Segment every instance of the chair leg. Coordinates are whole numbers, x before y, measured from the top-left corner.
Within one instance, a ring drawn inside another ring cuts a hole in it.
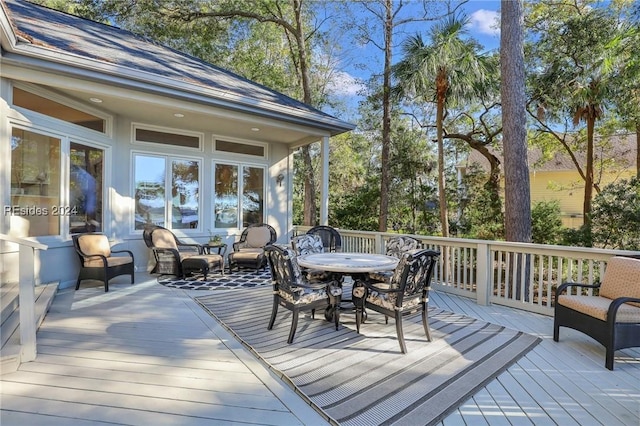
[[[105,292],[108,292],[109,290],[108,280],[106,277],[104,280]]]
[[[268,325],[268,330],[272,329],[275,322],[276,317],[278,310],[279,303],[278,302],[278,297],[274,295],[274,299],[272,309],[272,313],[269,324]]]
[[[293,312],[292,324],[291,327],[288,340],[287,342],[289,345],[293,341],[297,326],[298,321],[299,311],[296,309],[294,309]]]
[[[422,319],[423,325],[427,339],[427,341],[431,342],[432,340],[430,332],[430,330],[428,322],[428,312],[426,304],[423,304],[422,315]]]
[[[334,316],[335,330],[337,331],[339,328],[340,308],[340,301],[338,301],[338,302],[335,309],[334,310]]]
[[[78,290],[80,286],[81,280],[81,279],[82,278],[78,277],[76,285],[75,290]]]
[[[400,347],[402,353],[406,355],[407,351],[405,343],[403,334],[402,319],[402,315],[400,312],[396,312],[395,319],[396,325],[396,329],[398,340]]]

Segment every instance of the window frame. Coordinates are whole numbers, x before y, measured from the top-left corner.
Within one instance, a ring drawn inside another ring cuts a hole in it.
[[[71,142],[102,150],[104,162],[102,196],[103,201],[102,232],[106,234],[110,233],[110,208],[111,204],[107,189],[111,183],[110,168],[105,166],[111,162],[112,149],[109,145],[66,132],[52,129],[50,126],[19,122],[18,120],[10,119],[8,123],[9,134],[13,135],[13,130],[17,129],[59,139],[60,143],[60,176],[58,189],[60,194],[59,206],[69,206],[70,198],[70,170],[71,162],[70,158]],[[58,217],[59,233],[55,234],[30,237],[37,241],[49,244],[58,241],[63,242],[71,240],[70,223],[70,216],[61,213]],[[9,161],[8,174],[12,171],[13,164]],[[89,131],[103,135],[90,129],[82,128]],[[51,118],[45,115],[36,113],[41,116]],[[71,125],[72,123],[64,122]]]
[[[204,173],[203,168],[204,162],[204,158],[200,156],[177,155],[172,153],[159,153],[150,151],[132,150],[130,155],[131,175],[130,183],[131,197],[131,216],[129,222],[129,231],[131,235],[138,235],[142,233],[144,229],[135,229],[136,201],[136,156],[141,156],[157,158],[161,158],[165,160],[165,208],[164,227],[175,233],[182,233],[192,235],[200,234],[204,231],[203,198],[203,181]],[[198,205],[198,226],[194,228],[175,228],[166,225],[171,223],[172,216],[171,211],[171,207],[172,197],[170,196],[173,183],[171,177],[173,160],[184,161],[194,161],[198,163],[198,190],[199,194]]]
[[[146,146],[148,150],[151,147],[163,147],[166,149],[173,149],[190,151],[194,153],[204,153],[204,133],[195,131],[153,125],[136,122],[131,123],[131,139],[133,145],[142,146]],[[136,140],[136,131],[137,129],[188,136],[198,138],[199,144],[198,148],[192,147],[185,147],[183,146]]]
[[[240,157],[249,161],[254,160],[252,161],[268,160],[269,154],[269,144],[265,142],[254,141],[252,140],[247,140],[219,135],[212,135],[212,150],[213,154],[218,156],[236,158]],[[262,147],[264,154],[261,156],[217,150],[217,141],[227,142],[246,145],[257,146]]]
[[[22,112],[28,112],[28,114],[34,114],[38,121],[41,119],[52,120],[57,123],[62,123],[78,130],[85,131],[103,137],[111,138],[113,134],[113,116],[98,109],[75,100],[72,100],[64,96],[34,84],[13,81],[11,85],[11,109]],[[16,105],[13,100],[13,88],[17,88],[35,95],[63,105],[97,117],[105,120],[105,131],[102,132],[64,120],[42,113]]]

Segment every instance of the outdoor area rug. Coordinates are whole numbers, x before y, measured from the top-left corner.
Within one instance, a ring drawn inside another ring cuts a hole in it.
[[[309,313],[300,317],[294,341],[290,346],[286,342],[291,323],[291,312],[280,307],[273,330],[267,331],[267,325],[271,314],[272,296],[270,286],[200,296],[194,299],[258,357],[331,421],[343,425],[384,425],[388,424],[429,425],[437,423],[540,342],[539,338],[472,318],[434,308],[429,309],[433,342],[426,342],[420,314],[404,318],[403,323],[408,353],[404,355],[400,352],[393,318],[386,324],[383,316],[372,311],[361,329],[361,334],[356,334],[354,313],[349,309],[342,310],[339,330],[324,319],[323,312],[316,312],[314,320]]]
[[[164,286],[186,290],[207,290],[220,289],[241,288],[245,287],[250,288],[261,286],[271,286],[271,275],[269,270],[267,268],[258,272],[251,270],[234,271],[233,273],[208,273],[206,282],[201,274],[194,274],[182,279],[172,275],[162,275],[158,277],[158,282]]]

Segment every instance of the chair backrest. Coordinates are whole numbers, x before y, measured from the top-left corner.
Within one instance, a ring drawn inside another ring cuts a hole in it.
[[[294,290],[300,284],[303,278],[299,265],[297,264],[295,252],[291,248],[274,245],[268,245],[265,249],[265,254],[268,260],[271,272],[274,291],[281,290],[292,294]]]
[[[620,257],[616,256],[609,259],[598,295],[611,299],[615,299],[621,297],[627,297],[640,298],[640,259],[636,259],[628,257]],[[637,302],[634,305],[640,306]]]
[[[292,238],[291,242],[293,250],[295,251],[296,255],[303,255],[315,253],[320,253],[324,252],[324,248],[321,237],[315,234],[303,234]]]
[[[79,255],[83,255],[87,256],[92,255],[101,255],[107,257],[111,257],[111,248],[108,239],[104,234],[98,233],[86,233],[84,234],[77,234],[72,236],[74,246]]]
[[[307,234],[315,235],[319,235],[321,239],[326,252],[340,252],[342,248],[341,236],[339,232],[334,228],[329,226],[323,225],[318,225],[308,230]]]
[[[239,242],[243,247],[252,248],[262,248],[267,245],[275,243],[277,239],[277,233],[273,227],[265,223],[249,225],[242,233]]]
[[[150,246],[145,237],[145,243],[151,248],[165,248],[178,249],[178,243],[177,239],[173,233],[169,230],[165,228],[158,226],[153,227],[149,228],[149,236]],[[147,228],[143,233],[147,232]]]
[[[415,250],[419,248],[419,241],[411,237],[405,236],[397,236],[399,237],[394,237],[388,240],[386,246],[386,255],[393,256],[397,258],[401,257],[403,253],[411,250]]]
[[[391,285],[396,286],[402,290],[403,297],[398,297],[397,302],[400,307],[403,299],[408,299],[413,296],[418,295],[425,291],[429,290],[435,264],[440,253],[429,249],[418,249],[403,253],[391,279]]]

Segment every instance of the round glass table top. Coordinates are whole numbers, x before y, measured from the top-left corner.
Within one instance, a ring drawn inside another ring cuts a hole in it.
[[[339,252],[329,252],[327,253],[317,253],[297,256],[297,261],[299,265],[306,268],[322,270],[332,272],[356,273],[363,272],[371,272],[389,270],[394,270],[399,261],[396,257],[378,254]]]

